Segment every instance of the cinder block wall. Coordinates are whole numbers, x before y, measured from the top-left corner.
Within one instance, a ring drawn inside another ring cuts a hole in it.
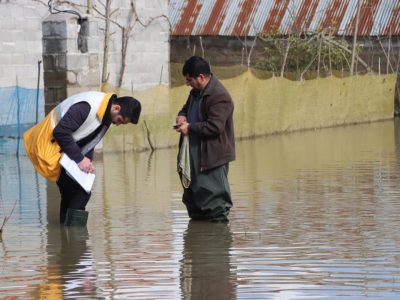
[[[37,84],[38,70],[38,61],[42,61],[42,41],[41,22],[47,11],[45,6],[31,0],[2,0],[0,4],[0,87],[16,86],[16,78],[18,78],[18,85],[30,88],[35,88]],[[43,87],[43,79],[41,83]]]
[[[90,17],[80,20],[75,16],[71,14],[51,14],[42,22],[43,42],[43,55],[44,77],[45,99],[45,112],[47,113],[55,106],[69,96],[73,95],[80,92],[90,90],[98,90],[100,80],[99,63],[98,30],[98,25],[94,18]]]
[[[19,85],[26,87],[35,88],[37,83],[38,60],[42,61],[42,22],[49,14],[46,0],[0,0],[0,87],[15,86],[17,76]],[[129,39],[124,78],[121,88],[139,90],[146,89],[160,83],[169,84],[169,24],[167,19],[168,11],[168,0],[134,0],[138,20],[134,17],[135,22]],[[108,69],[109,73],[109,82],[112,86],[116,86],[119,80],[121,61],[121,39],[122,31],[120,26],[126,26],[131,5],[129,0],[114,0],[112,8],[117,10],[112,17],[118,25],[112,23],[111,28],[110,52]],[[93,16],[97,19],[99,34],[98,42],[99,54],[99,73],[102,69],[104,20],[93,9]],[[70,2],[76,6],[64,7],[76,9],[85,16],[87,0],[74,0]],[[93,4],[102,12],[104,1],[97,0],[92,0]],[[40,80],[43,89],[43,67]]]
[[[143,90],[158,84],[169,84],[169,39],[168,4],[168,0],[134,0],[138,19],[135,23],[131,32],[128,47],[124,79],[121,86],[126,89]],[[110,44],[110,49],[111,53],[109,63],[109,83],[115,85],[118,83],[121,60],[121,28],[114,24],[111,24],[111,30],[113,34]],[[127,26],[127,17],[131,8],[130,0],[114,0],[112,5],[119,9],[114,16],[119,25]],[[101,40],[101,48],[103,45],[103,40]],[[101,28],[105,27],[100,22]]]

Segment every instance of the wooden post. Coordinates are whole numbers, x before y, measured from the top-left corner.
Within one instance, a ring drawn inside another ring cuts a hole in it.
[[[206,57],[205,56],[204,48],[203,45],[202,41],[202,37],[200,35],[199,40],[202,52],[202,58]]]
[[[350,74],[353,75],[355,61],[357,40],[358,30],[359,21],[361,1],[359,0],[357,0],[357,10],[356,17],[355,26],[353,34],[353,41],[352,58],[351,63]]]
[[[87,0],[87,14],[92,15],[92,0]]]
[[[381,74],[381,59],[382,58],[378,57],[378,71],[379,77]]]

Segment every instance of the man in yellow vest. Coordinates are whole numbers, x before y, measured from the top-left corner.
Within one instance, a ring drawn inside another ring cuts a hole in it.
[[[60,223],[68,226],[87,225],[88,212],[84,209],[91,195],[82,188],[66,171],[60,164],[61,155],[65,154],[78,165],[79,169],[87,173],[94,173],[93,156],[94,149],[109,128],[111,124],[117,125],[130,123],[137,124],[141,113],[141,105],[139,101],[131,97],[119,97],[111,93],[107,94],[99,92],[84,92],[69,97],[56,106],[42,121],[24,133],[25,149],[36,170],[43,176],[53,182],[57,182],[61,194],[60,215]]]

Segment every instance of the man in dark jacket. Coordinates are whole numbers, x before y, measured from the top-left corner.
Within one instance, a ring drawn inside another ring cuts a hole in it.
[[[180,147],[185,136],[189,136],[190,185],[184,189],[183,202],[186,205],[190,219],[205,219],[213,221],[227,221],[229,212],[232,205],[230,189],[227,176],[229,167],[229,162],[235,160],[235,147],[233,117],[234,106],[231,97],[225,88],[211,72],[209,63],[201,57],[193,56],[187,60],[183,68],[183,73],[187,83],[192,89],[186,102],[176,117],[177,131],[181,133]],[[181,152],[177,157],[181,157]]]

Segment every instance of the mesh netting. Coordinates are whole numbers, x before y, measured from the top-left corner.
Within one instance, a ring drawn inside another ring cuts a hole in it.
[[[25,153],[21,151],[22,147],[21,139],[23,132],[44,118],[44,102],[43,89],[30,89],[17,86],[0,88],[0,154],[9,153]]]

